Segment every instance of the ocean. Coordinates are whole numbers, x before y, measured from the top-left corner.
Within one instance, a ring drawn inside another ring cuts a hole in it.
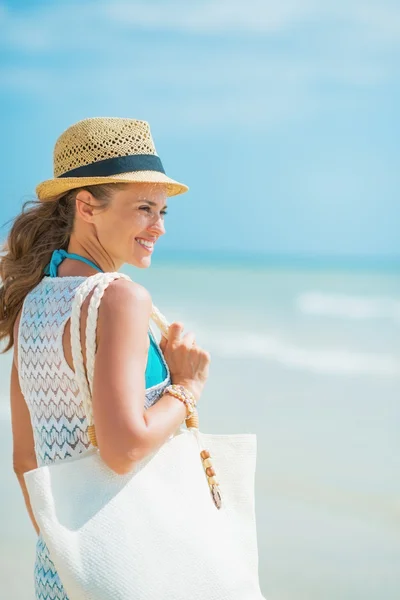
[[[197,342],[211,353],[210,376],[199,404],[200,430],[213,433],[257,433],[256,508],[261,589],[268,600],[398,600],[400,593],[400,446],[398,431],[400,416],[399,390],[400,376],[400,277],[395,270],[306,268],[188,263],[184,264],[156,264],[145,270],[127,268],[122,270],[149,289],[154,303],[170,321],[178,320],[195,333]],[[0,358],[0,456],[1,466],[0,597],[21,600],[33,599],[33,565],[36,534],[28,518],[20,488],[12,470],[12,442],[9,407],[9,372],[12,358],[10,352]]]

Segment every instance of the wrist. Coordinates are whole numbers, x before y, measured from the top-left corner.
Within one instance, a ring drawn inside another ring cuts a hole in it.
[[[185,404],[187,412],[186,419],[188,419],[195,413],[197,402],[193,394],[187,387],[180,384],[169,384],[164,391],[165,394],[169,394],[176,397]]]
[[[196,381],[180,378],[175,379],[172,382],[172,384],[177,385],[181,385],[187,389],[194,397],[197,403],[199,399],[201,394],[202,388]]]

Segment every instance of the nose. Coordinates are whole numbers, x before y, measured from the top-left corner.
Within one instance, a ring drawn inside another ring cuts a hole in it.
[[[148,230],[148,231],[153,233],[155,235],[160,236],[164,234],[165,232],[165,227],[164,220],[162,215],[159,215],[159,217],[155,222]]]

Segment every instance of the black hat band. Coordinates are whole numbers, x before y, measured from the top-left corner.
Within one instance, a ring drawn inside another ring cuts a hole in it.
[[[133,155],[118,157],[113,157],[98,161],[72,169],[58,176],[58,178],[73,177],[106,177],[129,172],[142,171],[156,171],[166,174],[161,161],[157,155],[145,154]]]

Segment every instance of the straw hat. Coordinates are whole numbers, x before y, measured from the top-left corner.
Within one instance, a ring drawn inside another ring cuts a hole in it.
[[[70,127],[60,135],[56,142],[54,150],[54,178],[40,183],[36,188],[37,197],[42,201],[50,200],[55,196],[81,186],[110,183],[145,182],[166,184],[169,197],[186,192],[189,187],[168,177],[156,152],[149,125],[146,121],[123,118],[95,117],[80,121]]]

